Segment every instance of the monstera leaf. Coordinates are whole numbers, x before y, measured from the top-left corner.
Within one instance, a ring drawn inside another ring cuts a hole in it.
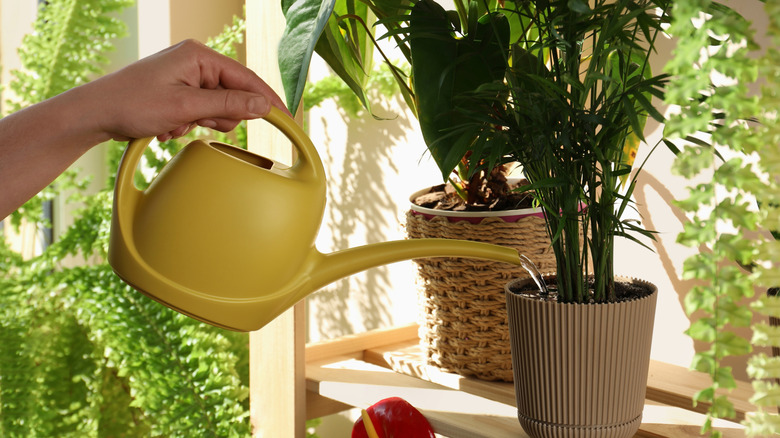
[[[477,90],[483,85],[502,80],[507,64],[510,31],[509,22],[503,14],[497,13],[479,15],[476,2],[472,2],[469,13],[473,23],[465,37],[456,37],[454,25],[450,18],[450,14],[433,0],[422,0],[415,5],[410,14],[408,37],[411,54],[412,76],[419,121],[424,139],[445,180],[471,149],[477,134],[468,135],[469,130],[457,129],[466,123],[459,106],[468,105],[469,100],[459,98]]]

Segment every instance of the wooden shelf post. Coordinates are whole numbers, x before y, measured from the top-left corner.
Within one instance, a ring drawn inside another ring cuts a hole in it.
[[[306,401],[304,348],[305,344],[305,310],[303,304],[299,303],[259,331],[250,334],[250,413],[254,437],[283,438],[305,438]],[[279,2],[263,0],[246,0],[247,29],[247,64],[276,91],[282,96],[282,90],[277,61],[277,46],[285,24]],[[289,140],[263,120],[249,122],[249,149],[275,160],[290,163],[292,154]]]

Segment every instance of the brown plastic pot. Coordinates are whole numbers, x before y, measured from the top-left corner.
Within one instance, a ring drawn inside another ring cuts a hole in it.
[[[647,287],[652,292],[643,298],[625,302],[600,304],[565,304],[550,300],[546,301],[517,294],[511,291],[533,283],[530,278],[515,280],[505,286],[515,387],[519,421],[524,430],[532,437],[603,438],[632,438],[640,426],[645,397],[657,293],[657,287],[642,280],[619,277],[615,281],[627,281]],[[555,277],[547,277],[549,285]]]

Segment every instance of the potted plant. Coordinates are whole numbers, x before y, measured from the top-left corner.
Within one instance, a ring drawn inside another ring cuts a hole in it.
[[[281,2],[289,26],[283,38],[285,50],[280,50],[280,67],[290,108],[295,111],[303,91],[308,63],[315,50],[346,83],[366,108],[370,109],[366,88],[377,39],[391,39],[404,57],[404,63],[391,62],[380,47],[379,52],[387,63],[405,100],[418,120],[428,151],[440,170],[444,184],[419,191],[411,196],[405,226],[409,238],[448,238],[474,240],[514,247],[528,256],[539,266],[552,270],[554,261],[541,212],[528,193],[514,191],[518,181],[507,179],[512,159],[501,139],[476,142],[476,133],[456,130],[466,120],[463,95],[504,78],[512,33],[520,32],[521,23],[503,14],[499,2],[455,1],[456,11],[447,11],[433,0],[403,1],[339,1]],[[512,380],[511,361],[506,312],[502,291],[505,281],[522,274],[522,269],[502,263],[454,258],[417,260],[422,285],[421,338],[431,363],[447,370],[491,380]],[[388,31],[378,38],[373,35],[376,24],[382,24]]]
[[[657,288],[643,281],[614,276],[614,238],[623,236],[638,242],[638,236],[653,237],[650,232],[621,216],[631,206],[631,195],[641,166],[632,172],[633,159],[648,116],[663,122],[663,117],[652,103],[652,97],[663,97],[666,75],[653,75],[648,64],[672,3],[664,0],[554,1],[518,2],[504,8],[505,14],[518,16],[528,30],[513,41],[512,54],[504,82],[492,83],[465,97],[471,122],[461,128],[477,132],[477,138],[500,138],[511,147],[511,156],[520,163],[536,199],[541,204],[556,260],[556,269],[538,285],[526,278],[510,282],[505,289],[511,330],[518,414],[522,426],[532,436],[633,436],[641,421],[651,342]],[[486,107],[493,109],[485,118]]]
[[[521,419],[531,434],[570,431],[631,436],[641,421],[656,291],[653,286],[641,281],[617,280],[614,271],[614,238],[623,237],[639,241],[637,236],[652,237],[652,233],[621,216],[631,206],[630,199],[639,169],[632,169],[634,155],[642,137],[646,117],[664,121],[651,99],[663,97],[667,76],[652,74],[648,65],[655,45],[674,3],[670,0],[551,0],[547,1],[481,1],[468,8],[456,1],[457,10],[447,16],[468,17],[472,9],[495,37],[501,35],[505,20],[509,23],[510,39],[503,53],[504,76],[453,95],[453,126],[438,129],[442,136],[461,140],[451,152],[472,169],[509,159],[520,163],[530,183],[525,189],[531,190],[541,206],[556,262],[554,275],[546,279],[554,284],[555,292],[543,296],[536,286],[524,291],[517,282],[506,287],[509,312],[524,312],[523,306],[536,307],[536,312],[520,318],[526,324],[513,340],[514,348],[533,342],[538,353],[518,353],[514,369],[521,378],[515,378]],[[406,29],[392,29],[402,19],[383,16],[372,8],[393,38],[402,34],[409,45],[431,33],[430,27],[415,34],[411,15]],[[560,406],[561,397],[569,399],[578,394],[571,405],[578,409],[576,414],[554,413],[547,417],[532,418],[537,409],[527,403],[539,402]],[[585,311],[585,317],[571,316],[548,323],[533,318],[560,306],[568,312]],[[611,381],[622,382],[615,388],[632,399],[613,398],[597,391]],[[575,327],[574,320],[602,322],[600,327]],[[532,368],[542,369],[547,375],[534,377],[521,359]],[[553,386],[533,391],[532,382],[546,382]],[[571,349],[560,352],[545,349],[557,343]],[[627,291],[641,291],[639,298],[622,298]],[[575,374],[584,378],[584,386],[573,383]],[[538,341],[542,334],[552,334],[551,341]],[[596,424],[583,424],[583,418],[597,419]],[[630,324],[625,328],[617,327],[618,319]],[[644,322],[643,335],[633,330]],[[572,356],[576,350],[585,353],[586,357]],[[571,327],[574,333],[562,333],[563,327]],[[605,351],[616,353],[600,360]],[[639,363],[622,360],[641,358]],[[534,296],[528,301],[519,294]],[[564,365],[554,372],[552,365]],[[467,153],[459,154],[465,144]]]

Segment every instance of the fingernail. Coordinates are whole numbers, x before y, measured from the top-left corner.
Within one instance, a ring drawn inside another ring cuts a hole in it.
[[[247,106],[247,111],[253,116],[257,117],[261,117],[266,116],[270,109],[269,101],[265,97],[261,96],[256,96],[249,99]]]

